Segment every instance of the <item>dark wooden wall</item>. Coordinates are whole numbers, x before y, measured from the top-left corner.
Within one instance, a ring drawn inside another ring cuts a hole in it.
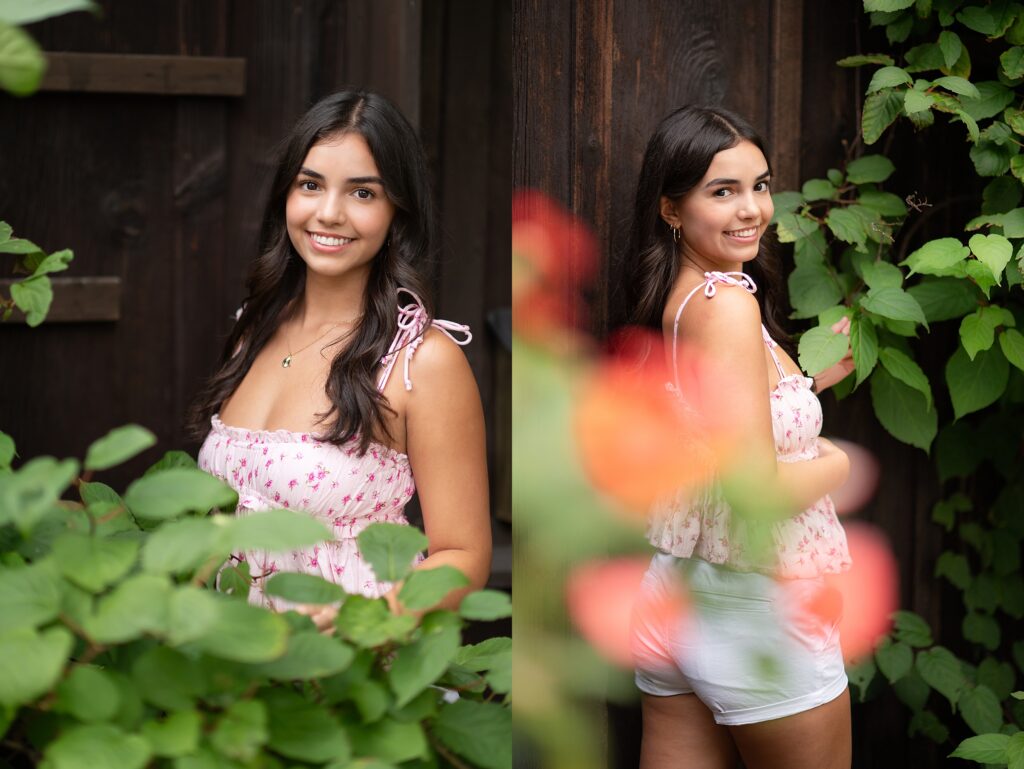
[[[29,27],[46,52],[227,58],[207,64],[203,94],[183,92],[182,59],[99,62],[116,70],[121,81],[139,80],[147,66],[158,71],[139,92],[119,93],[96,75],[85,77],[79,58],[56,56],[54,70],[70,67],[77,75],[54,79],[29,99],[0,98],[0,218],[47,250],[72,247],[76,257],[65,277],[107,278],[108,299],[89,289],[86,312],[72,307],[71,289],[56,297],[53,317],[70,316],[32,330],[19,323],[0,324],[0,428],[14,436],[21,455],[83,456],[87,444],[117,425],[135,421],[155,431],[161,443],[131,465],[103,476],[115,486],[128,480],[167,449],[198,447],[182,431],[185,408],[215,364],[243,292],[243,279],[254,253],[264,193],[273,169],[274,149],[300,115],[319,98],[346,85],[371,86],[394,100],[420,131],[432,167],[445,237],[443,258],[430,267],[439,316],[471,324],[476,339],[466,351],[481,388],[488,425],[494,509],[508,511],[508,398],[507,353],[487,325],[487,313],[510,305],[509,245],[510,205],[511,5],[503,0],[177,0],[103,0],[101,17],[79,12]]]
[[[868,35],[862,4],[856,0],[825,3],[800,0],[761,0],[737,3],[708,0],[653,0],[637,3],[620,0],[517,0],[513,30],[514,82],[513,182],[518,186],[537,188],[551,195],[593,227],[602,253],[602,270],[580,324],[604,335],[620,300],[615,291],[635,183],[646,141],[658,121],[672,108],[688,102],[722,105],[744,115],[763,133],[771,150],[775,190],[799,188],[800,182],[840,164],[844,157],[843,140],[854,141],[864,85],[857,71],[836,68],[835,60],[858,51],[861,38]],[[922,613],[937,630],[943,625],[943,604],[932,574],[942,535],[928,518],[939,489],[929,460],[921,451],[898,444],[875,422],[866,390],[837,405],[831,396],[824,396],[826,431],[870,447],[885,469],[876,498],[857,516],[878,525],[889,537],[899,564],[902,606]],[[924,741],[906,739],[907,710],[885,689],[877,699],[854,708],[854,766],[942,765],[942,754]],[[635,768],[640,735],[639,708],[609,706],[606,735],[609,767]],[[528,569],[517,570],[517,590],[530,590]]]

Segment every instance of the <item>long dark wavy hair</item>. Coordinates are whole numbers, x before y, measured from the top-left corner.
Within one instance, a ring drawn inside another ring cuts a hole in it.
[[[746,140],[757,146],[767,158],[764,141],[744,119],[725,109],[688,105],[674,110],[662,120],[648,142],[637,184],[634,213],[626,255],[625,286],[627,323],[661,330],[663,314],[668,297],[681,269],[681,260],[669,226],[660,216],[660,198],[666,196],[674,201],[689,193],[705,175],[715,155]],[[778,321],[781,268],[767,233],[760,241],[758,257],[745,264],[745,269],[758,286],[757,296],[763,320],[773,338],[789,347],[789,337]]]
[[[357,133],[366,141],[380,173],[387,198],[393,203],[396,210],[383,246],[373,259],[364,297],[363,315],[342,350],[335,356],[324,388],[332,405],[326,413],[317,414],[318,424],[328,423],[318,438],[339,445],[356,439],[363,454],[372,441],[391,438],[384,413],[391,409],[376,385],[376,374],[397,330],[398,287],[410,288],[424,301],[429,318],[434,314],[417,267],[434,258],[437,239],[436,223],[424,152],[413,128],[393,103],[373,91],[352,89],[326,96],[300,118],[280,148],[276,170],[263,214],[258,251],[247,280],[247,292],[242,311],[223,348],[219,370],[208,380],[189,413],[188,428],[198,440],[208,432],[211,418],[242,381],[256,357],[283,320],[293,312],[305,288],[306,266],[295,250],[287,232],[285,209],[288,194],[311,146],[320,141]]]

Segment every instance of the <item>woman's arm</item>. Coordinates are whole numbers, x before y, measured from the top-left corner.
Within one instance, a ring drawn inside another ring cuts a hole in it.
[[[491,543],[484,421],[478,388],[465,356],[460,349],[440,332],[430,330],[415,355],[412,377],[414,385],[407,395],[405,416],[407,451],[418,491],[426,535],[429,541],[428,556],[417,568],[428,569],[443,565],[455,566],[470,579],[470,587],[450,594],[440,606],[454,609],[469,590],[482,588],[489,577],[491,562]]]
[[[803,510],[842,484],[848,475],[849,463],[845,453],[834,447],[826,447],[819,458],[795,463],[779,463],[776,458],[769,399],[769,381],[762,334],[760,312],[755,298],[741,287],[719,286],[713,299],[705,299],[700,293],[689,302],[681,320],[681,336],[697,349],[715,375],[714,388],[717,403],[728,409],[729,421],[738,431],[736,460],[745,475],[755,483],[776,482],[781,494],[786,496],[794,513]],[[666,312],[666,338],[671,341],[673,313]]]

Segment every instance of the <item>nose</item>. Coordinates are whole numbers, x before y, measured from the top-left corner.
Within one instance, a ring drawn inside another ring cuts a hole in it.
[[[321,197],[319,205],[317,209],[317,219],[322,223],[326,225],[333,225],[344,221],[345,217],[344,201],[342,195],[334,191],[330,191]]]
[[[749,190],[738,195],[737,198],[738,207],[737,214],[741,219],[748,219],[757,218],[760,214],[760,207],[753,191]]]

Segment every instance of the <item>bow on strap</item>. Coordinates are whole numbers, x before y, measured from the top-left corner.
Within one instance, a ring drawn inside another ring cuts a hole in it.
[[[385,367],[379,382],[381,390],[387,381],[398,359],[398,353],[405,347],[404,366],[404,382],[406,391],[412,390],[409,368],[414,352],[422,342],[428,325],[438,329],[456,344],[462,346],[469,344],[473,337],[469,326],[445,320],[429,317],[420,298],[413,291],[400,286],[398,291],[408,293],[414,302],[398,308],[398,330],[388,352],[380,361]],[[453,334],[461,334],[465,337],[461,341]]]
[[[716,283],[721,283],[741,287],[751,293],[756,293],[757,289],[756,285],[752,279],[746,274],[742,272],[729,272],[712,271],[704,273],[705,280],[704,289],[704,294],[709,298],[713,297],[716,293]]]

